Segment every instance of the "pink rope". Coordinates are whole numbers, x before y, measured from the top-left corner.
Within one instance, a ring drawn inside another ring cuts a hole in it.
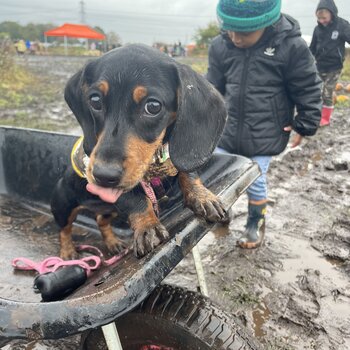
[[[150,183],[149,182],[141,181],[141,184],[145,193],[149,198],[151,201],[155,212],[158,217],[159,217],[159,208],[157,199],[154,191]]]
[[[88,276],[90,275],[92,271],[96,270],[102,265],[108,266],[113,264],[117,262],[129,252],[128,248],[121,253],[107,260],[105,260],[102,252],[96,247],[88,245],[80,245],[75,249],[79,252],[86,251],[93,252],[95,255],[84,257],[80,259],[72,260],[64,260],[58,257],[49,257],[40,262],[35,262],[27,258],[22,257],[14,258],[12,261],[12,266],[18,270],[31,271],[35,270],[40,274],[56,271],[58,268],[66,266],[77,265],[85,269]]]

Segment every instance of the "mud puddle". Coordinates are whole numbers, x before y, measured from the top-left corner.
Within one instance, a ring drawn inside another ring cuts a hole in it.
[[[304,239],[282,235],[275,236],[274,232],[271,235],[271,239],[278,239],[280,243],[288,253],[288,258],[284,259],[283,264],[283,269],[275,273],[274,277],[277,283],[282,284],[293,283],[297,282],[304,270],[314,269],[319,271],[319,272],[324,278],[328,279],[338,286],[346,285],[343,273],[339,272],[336,267],[341,265],[341,261],[334,259],[327,259],[311,246],[310,242]]]

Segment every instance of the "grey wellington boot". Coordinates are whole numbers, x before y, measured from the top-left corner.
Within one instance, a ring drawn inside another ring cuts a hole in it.
[[[245,230],[241,238],[237,241],[237,245],[245,249],[253,249],[258,247],[262,244],[265,234],[265,220],[266,208],[267,204],[266,203],[259,205],[249,203],[248,210],[248,218]]]

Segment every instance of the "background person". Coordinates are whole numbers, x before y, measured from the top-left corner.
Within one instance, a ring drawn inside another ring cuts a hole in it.
[[[26,51],[27,50],[26,45],[24,40],[20,39],[15,45],[17,53],[17,54],[21,55],[25,55],[24,54]]]
[[[292,17],[280,14],[281,0],[220,0],[216,10],[223,33],[212,40],[209,52],[209,63],[207,78],[221,93],[226,101],[228,112],[228,120],[219,144],[219,151],[247,156],[259,164],[262,174],[248,189],[248,217],[245,232],[237,243],[241,248],[256,248],[262,243],[264,235],[267,194],[266,174],[272,156],[281,153],[287,145],[292,129],[296,132],[292,147],[299,145],[303,136],[315,135],[321,116],[321,81],[318,76],[312,55],[306,43],[301,37],[299,25]],[[298,113],[294,116],[295,105]]]
[[[334,108],[333,103],[333,93],[337,82],[342,70],[345,57],[345,42],[350,43],[350,25],[348,21],[338,17],[338,10],[333,0],[321,0],[318,5],[316,11],[316,15],[318,23],[314,30],[310,49],[316,60],[317,68],[323,82],[322,97],[323,101],[322,114],[320,125],[322,126],[329,125]]]

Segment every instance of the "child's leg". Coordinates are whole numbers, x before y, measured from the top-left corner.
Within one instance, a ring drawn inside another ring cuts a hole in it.
[[[333,105],[333,93],[338,80],[341,73],[341,69],[336,71],[325,73],[321,73],[320,76],[323,81],[322,98],[324,107],[325,106],[332,107]]]
[[[329,125],[332,114],[334,108],[333,103],[333,93],[337,82],[341,73],[341,70],[331,72],[327,73],[321,73],[320,76],[323,81],[322,98],[323,102],[322,115],[320,125],[321,126]]]
[[[267,201],[267,185],[266,176],[271,160],[272,156],[255,156],[250,158],[256,162],[259,166],[261,172],[261,176],[257,179],[255,181],[247,190],[248,197],[250,202],[259,202],[264,200]]]
[[[262,174],[247,190],[248,197],[249,201],[248,206],[248,218],[245,230],[242,237],[238,240],[237,244],[241,247],[247,249],[256,248],[260,246],[263,240],[265,232],[265,218],[267,198],[267,185],[266,176],[269,166],[271,160],[271,156],[256,156],[251,158],[252,160],[257,162],[260,168]]]

